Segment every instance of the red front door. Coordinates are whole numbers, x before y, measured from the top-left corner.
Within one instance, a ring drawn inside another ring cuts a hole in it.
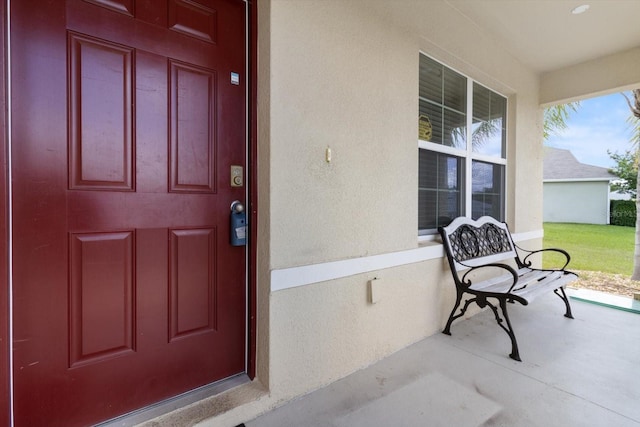
[[[245,2],[241,0],[12,0],[11,7],[12,196],[14,412],[16,426],[88,426],[244,371],[246,340],[245,248],[229,245],[229,208],[234,199],[244,202],[245,188],[231,183],[231,165],[244,167],[246,149]]]

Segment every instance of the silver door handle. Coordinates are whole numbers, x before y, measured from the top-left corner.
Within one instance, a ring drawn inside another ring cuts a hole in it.
[[[244,206],[240,201],[236,200],[232,202],[231,205],[230,209],[232,212],[239,213],[244,211]]]

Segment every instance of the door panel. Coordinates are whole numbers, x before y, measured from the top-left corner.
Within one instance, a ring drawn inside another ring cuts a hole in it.
[[[230,165],[245,164],[245,4],[240,0],[73,0],[53,2],[22,0],[12,2],[12,152],[13,212],[14,400],[16,425],[75,426],[99,422],[244,371],[246,317],[245,248],[229,246],[229,206],[234,199],[244,200],[245,189],[230,187]],[[240,84],[231,84],[230,73],[241,73]]]
[[[216,144],[215,135],[216,124],[214,120],[216,103],[216,72],[171,60],[170,65],[170,126],[171,130],[170,149],[170,162],[171,166],[170,191],[175,192],[196,192],[215,193],[215,152]]]
[[[68,38],[69,130],[69,183],[71,189],[101,190],[105,189],[133,190],[133,164],[132,160],[134,107],[133,70],[134,49],[69,32]]]
[[[170,301],[169,305],[170,341],[181,339],[196,334],[217,330],[217,323],[216,308],[217,304],[215,275],[217,267],[211,262],[215,259],[216,229],[191,229],[189,230],[171,230],[170,253]]]
[[[120,356],[135,351],[134,332],[135,293],[133,287],[134,257],[133,232],[119,232],[115,233],[70,233],[69,339],[69,366],[72,368],[106,359]]]

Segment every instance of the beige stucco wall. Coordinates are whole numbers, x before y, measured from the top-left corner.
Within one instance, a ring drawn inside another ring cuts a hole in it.
[[[407,250],[417,247],[417,75],[420,50],[510,97],[512,119],[508,160],[513,163],[526,159],[522,166],[509,165],[509,201],[511,221],[523,231],[541,229],[541,196],[531,189],[536,176],[541,178],[541,167],[529,160],[541,157],[536,77],[495,47],[491,49],[489,40],[467,28],[466,36],[434,32],[429,40],[392,23],[376,11],[368,12],[359,1],[271,1],[270,66],[271,75],[270,126],[270,246],[271,270]],[[366,302],[367,280],[380,273],[373,272],[276,292],[270,298],[270,388],[287,399],[333,381],[442,328],[453,299],[453,287],[440,278],[448,274],[441,259],[385,270],[383,279],[390,294],[374,307]],[[452,19],[451,28],[466,28],[458,15],[436,1],[442,15],[432,18],[442,30],[442,19]],[[328,146],[333,154],[329,164],[325,156]],[[515,207],[526,202],[526,210]],[[516,185],[526,190],[515,192]],[[485,43],[484,49],[474,48]]]
[[[509,98],[507,218],[514,231],[524,233],[542,229],[542,148],[537,76],[512,58],[443,1],[403,2],[407,16],[390,16],[381,8],[398,2],[350,0],[260,0],[259,6],[258,61],[259,196],[260,208],[258,255],[258,369],[254,386],[268,390],[259,398],[237,406],[201,423],[208,426],[237,425],[279,404],[343,377],[441,329],[454,302],[454,291],[444,259],[438,257],[377,269],[375,257],[438,247],[438,242],[417,243],[417,100],[419,51],[424,52]],[[334,279],[277,290],[277,272],[288,271],[294,275],[300,266],[319,265],[333,270],[336,262],[362,259],[373,264],[367,272],[347,272]],[[382,279],[382,290],[378,304],[368,302],[367,282],[375,277]],[[434,9],[418,24],[402,20],[411,16],[410,7]],[[326,149],[331,148],[332,161],[326,162]]]
[[[357,1],[272,1],[271,46],[271,232],[271,267],[281,268],[394,251],[416,246],[417,212],[416,102],[417,72],[417,51],[401,32],[380,29]],[[325,159],[327,147],[331,149],[332,159],[329,164]]]
[[[628,90],[640,87],[640,47],[629,50],[555,71],[541,75],[540,104],[549,105],[560,103],[564,103],[578,99],[606,94],[611,92]]]
[[[275,293],[272,297],[272,332],[279,342],[272,341],[272,386],[288,398],[329,383],[438,331],[441,321],[453,303],[442,280],[442,265],[437,260],[373,272]],[[367,281],[374,277],[382,280],[378,303],[374,304],[368,302]]]

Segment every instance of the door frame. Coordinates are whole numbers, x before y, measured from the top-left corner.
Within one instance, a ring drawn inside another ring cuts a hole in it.
[[[257,249],[258,243],[257,239],[258,209],[258,180],[257,176],[258,150],[257,90],[258,72],[257,36],[258,32],[258,19],[257,0],[245,0],[247,4],[247,45],[247,70],[249,74],[247,94],[248,123],[247,136],[248,140],[247,149],[248,156],[247,161],[247,168],[249,172],[249,183],[248,194],[250,210],[249,215],[249,225],[247,286],[248,313],[247,326],[248,331],[247,338],[247,374],[252,381],[256,375],[257,343]]]
[[[0,41],[2,52],[0,56],[0,104],[1,108],[0,121],[0,162],[3,166],[0,175],[0,259],[4,260],[0,265],[0,341],[1,345],[0,354],[0,426],[9,426],[11,422],[11,405],[10,401],[11,393],[10,356],[11,352],[10,331],[10,316],[9,239],[9,197],[8,178],[9,174],[8,153],[8,133],[9,129],[7,125],[9,120],[8,103],[8,23],[8,0],[0,2],[0,20],[1,24]]]
[[[11,426],[12,413],[11,396],[12,392],[11,357],[11,269],[10,196],[10,132],[10,91],[9,82],[10,0],[0,1],[0,44],[2,51],[0,59],[0,162],[3,166],[0,175],[0,259],[4,260],[0,265],[0,427]],[[247,69],[248,77],[247,100],[248,126],[246,139],[248,187],[247,195],[250,207],[249,216],[250,233],[248,238],[246,279],[247,287],[247,318],[246,373],[251,380],[256,376],[257,304],[257,226],[258,221],[257,166],[257,6],[257,0],[243,0],[247,5]]]

